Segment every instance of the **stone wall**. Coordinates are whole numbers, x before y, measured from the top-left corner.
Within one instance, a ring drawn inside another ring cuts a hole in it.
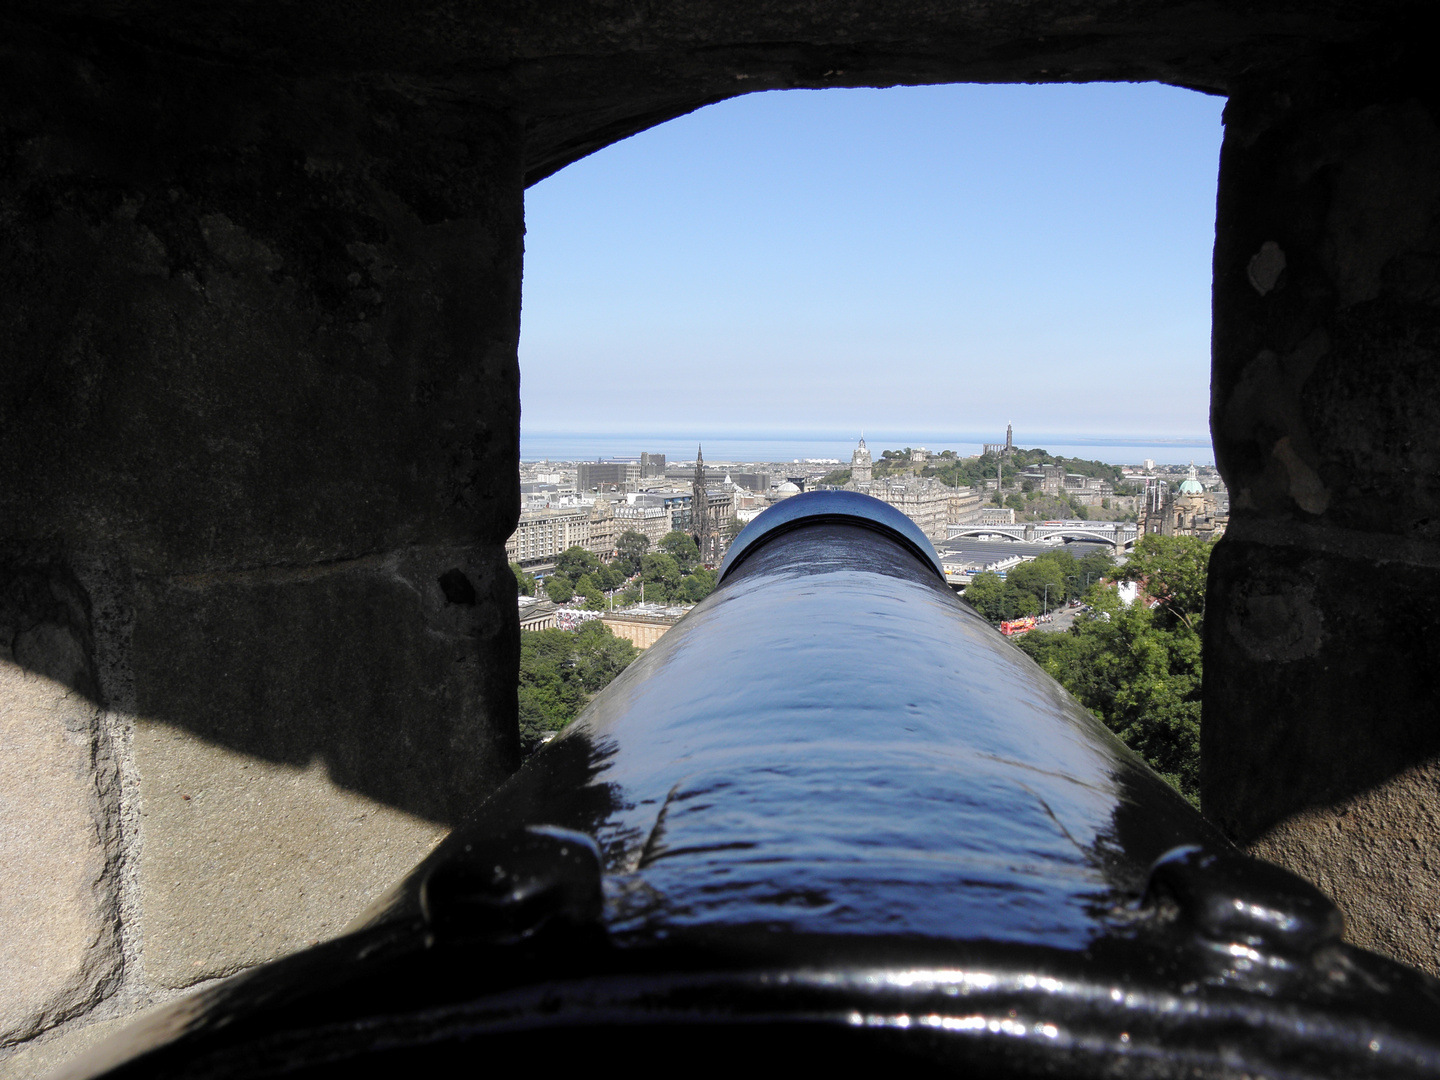
[[[1394,45],[1318,54],[1238,83],[1227,107],[1214,268],[1213,425],[1219,464],[1231,492],[1231,524],[1213,559],[1206,624],[1201,798],[1207,811],[1236,839],[1322,884],[1342,906],[1356,941],[1432,971],[1440,971],[1440,868],[1432,854],[1440,812],[1440,726],[1435,723],[1440,672],[1440,640],[1430,608],[1440,581],[1440,106],[1418,55]]]
[[[517,613],[503,546],[518,514],[518,331],[522,190],[519,126],[504,112],[430,99],[420,87],[270,75],[212,60],[184,59],[105,36],[61,42],[39,29],[0,32],[0,341],[0,849],[6,883],[0,901],[0,1048],[123,1016],[186,989],[336,934],[515,766]]]
[[[640,649],[647,649],[656,642],[678,621],[663,617],[627,616],[623,614],[607,614],[601,619],[615,635],[628,641]]]

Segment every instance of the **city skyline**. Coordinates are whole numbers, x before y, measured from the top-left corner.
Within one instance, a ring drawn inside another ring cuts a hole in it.
[[[567,461],[637,459],[642,452],[664,453],[672,463],[692,462],[696,440],[708,447],[705,458],[713,464],[736,462],[787,462],[813,460],[848,461],[860,434],[829,433],[787,438],[713,433],[697,436],[694,432],[655,434],[565,433],[553,436],[538,436],[522,431],[521,460],[531,462],[544,460]],[[1016,446],[1043,449],[1059,456],[1134,465],[1148,459],[1167,465],[1214,465],[1214,455],[1209,440],[1062,441],[1060,437],[1017,431]],[[999,431],[956,434],[887,432],[867,433],[864,438],[874,451],[923,446],[933,452],[954,450],[963,457],[979,454],[983,444],[1003,440],[1003,425]]]

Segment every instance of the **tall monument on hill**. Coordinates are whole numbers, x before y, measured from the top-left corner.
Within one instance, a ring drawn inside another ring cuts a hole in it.
[[[699,557],[702,564],[716,565],[720,562],[721,546],[718,521],[711,516],[705,479],[702,448],[697,447],[696,466],[692,489],[691,521],[693,538],[699,550]]]

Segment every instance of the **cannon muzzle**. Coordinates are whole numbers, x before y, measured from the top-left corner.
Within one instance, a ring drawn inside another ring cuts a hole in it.
[[[1440,1076],[1440,995],[1432,978],[1343,943],[1339,912],[1315,887],[1242,855],[1071,697],[950,592],[929,541],[893,507],[861,495],[824,491],[788,499],[751,523],[732,546],[716,588],[458,829],[352,933],[209,990],[108,1046],[79,1071],[132,1077],[349,1074],[361,1067],[444,1074],[507,1054],[535,1067],[583,1067],[610,1057],[633,1067],[767,1072],[892,1067],[981,1076]]]

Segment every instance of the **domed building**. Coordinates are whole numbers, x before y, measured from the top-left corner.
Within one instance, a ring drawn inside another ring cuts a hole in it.
[[[1207,493],[1199,478],[1192,460],[1184,478],[1173,495],[1163,481],[1147,486],[1146,509],[1141,522],[1141,531],[1169,535],[1189,535],[1212,539],[1222,534],[1228,522],[1228,513],[1220,512],[1219,499]]]

